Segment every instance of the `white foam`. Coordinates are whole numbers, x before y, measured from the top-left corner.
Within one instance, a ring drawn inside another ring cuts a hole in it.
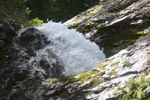
[[[51,42],[52,43],[45,48],[52,50],[62,61],[64,65],[65,70],[64,73],[66,75],[71,75],[87,71],[95,67],[99,64],[101,60],[105,58],[105,56],[104,54],[95,43],[88,40],[80,33],[73,29],[68,29],[67,26],[64,25],[60,23],[48,22],[46,25],[36,28],[46,35]]]

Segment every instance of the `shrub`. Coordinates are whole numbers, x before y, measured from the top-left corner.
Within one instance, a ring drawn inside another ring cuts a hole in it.
[[[150,79],[145,79],[145,77],[141,77],[141,79],[134,79],[128,82],[125,86],[122,91],[123,91],[123,94],[121,99],[119,100],[128,100],[132,99],[139,100],[147,100],[149,96],[145,93],[144,89],[148,86],[150,85]]]
[[[23,29],[25,27],[33,27],[36,26],[34,27],[39,26],[44,25],[44,24],[43,20],[40,20],[39,18],[35,18],[29,21],[24,24],[22,24]]]
[[[59,80],[56,78],[52,78],[48,80],[50,81],[49,82],[53,83],[57,83]]]

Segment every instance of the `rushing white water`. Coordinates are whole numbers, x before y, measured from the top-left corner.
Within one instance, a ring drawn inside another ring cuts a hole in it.
[[[51,44],[46,47],[46,49],[50,49],[54,53],[62,60],[64,67],[65,71],[64,72],[65,75],[71,75],[87,71],[95,67],[99,64],[101,60],[105,58],[105,56],[104,54],[95,43],[88,40],[80,33],[73,29],[68,29],[67,26],[64,25],[60,23],[59,23],[50,22],[45,25],[37,28],[39,30],[49,38],[47,39],[51,41]]]

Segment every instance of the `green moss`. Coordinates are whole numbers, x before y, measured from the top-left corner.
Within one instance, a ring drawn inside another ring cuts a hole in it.
[[[121,4],[121,0],[117,0],[115,1],[119,4]]]
[[[74,77],[76,76],[64,76],[60,78],[59,81],[60,82],[64,82],[71,83],[79,81]]]
[[[149,33],[150,32],[140,31],[138,32],[134,33],[136,34],[143,35],[148,35]]]
[[[40,20],[39,18],[35,18],[31,20],[23,24],[22,23],[22,28],[27,27],[33,27],[40,26],[44,25],[44,24],[43,20]]]
[[[103,80],[99,78],[99,76],[100,72],[96,69],[94,69],[92,70],[87,72],[72,76],[64,76],[59,79],[55,78],[53,78],[49,79],[49,82],[54,83],[60,82],[64,82],[71,83],[80,81],[82,84],[88,81],[91,81],[92,85],[90,86],[93,87],[97,85],[101,82],[103,81]]]
[[[111,76],[115,75],[113,76],[115,76],[119,73],[115,70],[108,72],[107,74]]]
[[[97,33],[98,34],[102,37],[102,42],[101,47],[103,47],[105,51],[104,52],[106,55],[108,57],[119,52],[121,50],[126,48],[130,45],[134,44],[139,37],[145,35],[149,34],[148,32],[140,31],[136,31],[131,28],[127,28],[127,29],[125,28],[124,30],[120,29],[114,30],[114,28],[112,27],[106,27],[105,23],[99,23],[89,20],[90,21],[86,21],[82,27],[79,25],[76,26],[77,30],[83,33],[87,33],[92,31],[94,29],[98,30]]]
[[[49,79],[49,82],[55,83],[59,82],[68,83],[81,82],[81,84],[83,84],[88,81],[92,82],[91,83],[91,84],[88,88],[94,87],[101,83],[102,82],[104,82],[104,79],[100,77],[100,73],[99,70],[105,69],[106,64],[105,66],[102,62],[97,68],[87,72],[81,73],[77,75],[69,76],[64,76],[59,79],[55,78],[53,78]]]
[[[51,83],[63,82],[67,83],[71,83],[79,81],[79,80],[76,79],[75,76],[63,76],[59,79],[55,78],[50,78],[48,81]]]
[[[99,70],[104,70],[106,67],[106,65],[102,63],[100,64],[96,67],[101,69]]]
[[[89,80],[90,81],[95,81],[95,77],[99,75],[100,74],[99,71],[98,71],[95,69],[92,70],[87,72],[85,72],[77,75],[71,76],[64,76],[59,79],[55,78],[48,79],[50,80],[48,81],[53,83],[60,82],[66,82],[71,83],[75,82],[80,81],[83,83],[84,83]],[[94,83],[95,85],[95,82]]]
[[[86,25],[89,26],[93,26],[95,23],[93,21],[89,20],[90,21],[87,21]]]
[[[106,27],[107,26],[103,23],[99,24],[98,24],[96,28],[99,29]]]
[[[98,5],[96,5],[94,9],[88,13],[87,14],[88,16],[92,16],[98,14],[99,10],[100,10],[100,6]]]
[[[144,90],[146,87],[150,85],[150,79],[145,79],[145,77],[141,77],[141,79],[134,79],[128,82],[122,90],[123,94],[121,98],[119,99],[122,100],[128,100],[132,99],[139,100],[148,100],[150,98],[149,94],[146,94],[146,92]],[[128,88],[128,92],[127,89],[126,88]]]
[[[20,22],[20,23],[24,23],[27,19],[27,15],[25,10],[24,1],[22,0],[18,1],[20,0],[0,0],[0,16],[1,14],[0,18],[8,18],[16,20]]]
[[[59,80],[56,78],[52,78],[48,80],[50,81],[49,82],[53,83],[57,83]]]
[[[97,33],[101,36],[105,36],[102,39],[103,44],[102,42],[101,47],[103,47],[105,51],[104,52],[108,57],[119,52],[121,50],[126,48],[130,45],[134,44],[139,37],[143,35],[146,35],[144,34],[137,34],[137,32],[133,31],[134,30],[127,28],[129,29],[123,29],[125,30],[120,29],[114,30],[114,28],[112,27],[106,27],[99,29]]]
[[[81,81],[83,83],[88,82],[86,81],[91,81],[92,82],[97,80],[97,81],[100,80],[100,74],[99,70],[95,69],[92,70],[84,73],[82,73],[77,75],[73,78],[76,78],[76,80]],[[102,83],[102,80],[101,81]],[[95,85],[95,82],[94,83]],[[96,82],[96,83],[97,83],[98,82]]]
[[[112,66],[118,66],[120,62],[118,61],[119,62],[115,62],[110,65]]]
[[[93,72],[95,71],[91,71],[83,73],[82,73],[76,76],[75,78],[78,80],[79,80],[83,83],[84,83],[88,80],[92,78],[92,75],[96,74]]]

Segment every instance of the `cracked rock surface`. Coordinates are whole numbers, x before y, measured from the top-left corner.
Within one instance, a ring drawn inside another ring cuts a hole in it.
[[[87,38],[90,38],[91,40],[96,42],[100,47],[101,48],[103,48],[105,53],[107,57],[109,57],[123,49],[127,48],[130,45],[134,44],[137,39],[141,36],[146,34],[149,33],[150,19],[149,21],[150,15],[150,1],[148,0],[109,0],[106,3],[97,5],[80,14],[76,16],[64,23],[64,24],[70,26],[68,27],[74,28],[81,32],[85,34]]]
[[[123,93],[121,89],[122,88],[130,81],[136,78],[142,77],[144,74],[144,77],[150,78],[149,72],[150,68],[149,62],[150,56],[150,34],[146,36],[140,37],[136,42],[135,44],[121,51],[113,56],[102,61],[100,65],[103,65],[103,68],[98,66],[97,68],[93,69],[94,70],[98,71],[99,75],[97,73],[95,77],[93,73],[83,84],[80,80],[74,81],[59,81],[55,83],[47,82],[43,82],[42,88],[44,86],[45,86],[50,89],[47,92],[47,96],[51,97],[51,99],[49,100],[121,100],[120,97]],[[92,75],[96,79],[103,79],[103,82],[102,80],[95,86],[90,86],[96,81],[91,80]],[[78,77],[78,75],[74,76],[71,76],[70,79],[72,79]],[[148,91],[149,87],[148,87],[144,90]],[[85,78],[87,77],[82,77]],[[60,92],[55,92],[58,91]]]

